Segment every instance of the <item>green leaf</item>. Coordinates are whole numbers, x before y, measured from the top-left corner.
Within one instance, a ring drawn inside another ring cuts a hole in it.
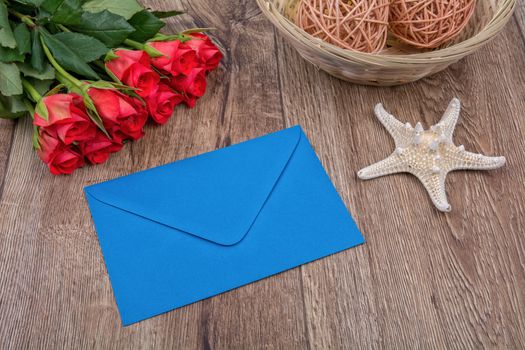
[[[151,12],[155,17],[160,18],[167,18],[180,15],[185,13],[186,12],[176,10],[173,10],[169,11],[155,11]]]
[[[18,49],[14,49],[2,47],[0,45],[0,62],[23,62],[24,60],[24,55],[19,53]]]
[[[143,10],[143,9],[136,0],[91,0],[84,3],[82,7],[86,11],[97,13],[106,10],[113,13],[121,16],[125,18],[125,19],[129,19],[136,13]]]
[[[25,112],[15,113],[11,113],[7,111],[2,111],[0,106],[0,119],[13,119],[11,120],[17,119],[24,116],[25,114]]]
[[[101,41],[110,48],[118,46],[121,43],[135,30],[123,17],[105,10],[96,14],[88,12],[83,13],[80,19],[80,23],[71,27],[74,30],[91,36]]]
[[[43,0],[16,0],[16,2],[26,5],[32,6],[34,7],[38,7],[42,4]]]
[[[95,79],[99,79],[98,74],[84,61],[83,57],[81,57],[74,51],[54,36],[44,32],[41,33],[45,43],[59,64],[65,69],[76,73],[88,78]]]
[[[1,46],[13,49],[16,47],[16,41],[9,22],[8,17],[8,11],[5,3],[0,0],[0,46]]]
[[[43,96],[47,94],[50,91],[51,87],[55,82],[55,80],[39,80],[35,79],[31,81],[31,82],[35,89]]]
[[[24,95],[19,95],[7,97],[0,95],[0,118],[7,119],[15,119],[24,116],[28,111],[28,109],[24,102]]]
[[[25,77],[31,77],[36,79],[43,80],[54,79],[55,77],[55,71],[53,67],[48,63],[45,63],[44,68],[41,72],[38,71],[28,63],[23,63],[18,65],[20,70]]]
[[[15,0],[9,0],[8,9],[11,10],[16,11],[22,14],[32,16],[35,14],[35,7],[33,4],[29,4],[29,1]]]
[[[18,52],[21,54],[25,54],[30,52],[31,50],[31,42],[30,33],[25,23],[20,23],[14,28],[13,32],[17,45]]]
[[[128,37],[131,39],[139,42],[143,42],[157,34],[161,28],[165,26],[165,23],[146,10],[144,10],[137,13],[129,20],[129,24],[130,24],[135,28],[135,32],[134,32]]]
[[[86,62],[90,62],[95,60],[106,54],[110,50],[100,41],[90,36],[78,33],[70,32],[62,32],[54,35],[55,38],[60,41],[67,46],[73,51]]]
[[[42,72],[45,68],[46,61],[45,60],[45,55],[40,38],[40,34],[37,30],[33,30],[31,33],[32,44],[30,62],[31,66],[38,72]]]
[[[54,78],[52,81],[51,79],[47,80],[43,80],[32,78],[28,78],[29,83],[30,83],[41,96],[46,95],[50,89],[51,85],[55,82]]]
[[[17,119],[26,115],[27,112],[17,112],[15,113],[7,111],[3,111],[1,105],[0,107],[0,119]]]
[[[12,112],[17,113],[22,113],[27,112],[29,111],[26,104],[24,102],[25,96],[23,95],[16,95],[18,96],[13,96],[9,99],[11,99],[11,108]]]
[[[24,95],[17,95],[9,97],[6,97],[2,95],[0,95],[0,101],[3,105],[8,106],[10,111],[14,113],[23,112],[29,111],[24,103]]]
[[[81,4],[81,0],[44,0],[41,5],[41,9],[49,13],[51,17],[50,18],[52,22],[57,23],[68,25],[77,24],[80,22],[80,17],[82,13]]]
[[[5,96],[21,95],[23,92],[22,84],[20,76],[20,72],[16,64],[12,63],[4,63],[0,62],[0,93]]]

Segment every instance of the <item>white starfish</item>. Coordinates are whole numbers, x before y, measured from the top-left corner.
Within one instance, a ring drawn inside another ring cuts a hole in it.
[[[462,169],[469,170],[487,170],[499,168],[506,163],[505,157],[490,157],[465,151],[464,146],[454,146],[452,138],[454,129],[459,117],[460,107],[460,101],[454,98],[450,103],[442,118],[438,124],[434,125],[428,130],[424,130],[419,121],[414,128],[409,123],[403,124],[392,115],[385,111],[381,103],[375,106],[375,114],[394,139],[396,148],[394,152],[385,159],[358,171],[358,177],[362,179],[370,179],[394,173],[406,172],[415,175],[422,183],[428,192],[435,206],[441,211],[447,212],[452,209],[447,200],[445,189],[445,178],[449,172]]]

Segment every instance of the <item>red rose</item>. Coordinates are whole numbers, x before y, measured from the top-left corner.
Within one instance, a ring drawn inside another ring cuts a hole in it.
[[[53,135],[49,133],[44,129],[40,129],[39,136],[39,142],[40,148],[37,152],[42,161],[47,164],[51,173],[55,175],[64,174],[71,174],[76,169],[84,165],[84,161],[82,156],[74,144],[67,145]]]
[[[215,44],[211,41],[209,37],[203,34],[199,33],[194,33],[189,35],[194,38],[185,42],[185,44],[192,48],[192,49],[196,51],[197,56],[202,64],[202,67],[207,71],[213,70],[217,68],[223,56],[222,54]]]
[[[143,128],[147,120],[148,115],[144,106],[140,100],[129,96],[122,93],[117,90],[92,88],[87,91],[103,121],[104,125],[111,136],[113,140],[119,143],[123,140],[129,138],[136,140],[140,138],[144,135]]]
[[[190,73],[192,69],[197,67],[199,63],[196,53],[193,49],[177,40],[178,41],[152,42],[147,44],[164,54],[164,56],[151,59],[151,64],[158,69],[174,76],[182,74],[186,75]]]
[[[150,66],[150,59],[149,55],[145,52],[141,50],[131,50],[119,49],[114,52],[117,57],[106,62],[106,66],[118,77],[116,78],[122,79],[125,73],[130,66],[136,63],[139,63],[145,66]]]
[[[115,54],[120,57],[111,60],[106,63],[106,67],[121,81],[125,84],[132,87],[137,88],[137,94],[143,97],[149,96],[159,83],[161,77],[150,67],[150,58],[148,54],[140,50],[116,50]]]
[[[163,124],[167,122],[172,115],[174,110],[175,106],[179,104],[183,101],[183,96],[180,94],[173,91],[168,85],[161,83],[158,87],[156,91],[146,100],[146,102],[150,115],[155,122],[159,124]]]
[[[187,75],[181,75],[172,77],[170,83],[173,88],[177,91],[181,92],[184,98],[184,102],[191,108],[193,108],[197,99],[202,96],[203,96],[206,90],[206,85],[205,68],[195,68]]]
[[[144,97],[148,97],[160,82],[160,76],[150,68],[143,66],[139,64],[133,64],[128,71],[128,74],[123,81],[126,85],[137,88],[136,92],[139,96]]]
[[[103,163],[108,159],[110,154],[120,151],[122,149],[123,145],[110,139],[103,133],[99,131],[93,139],[84,142],[80,144],[80,148],[83,156],[87,158],[90,163],[95,164],[99,164]]]
[[[71,143],[88,139],[93,137],[96,132],[96,127],[88,115],[82,99],[79,95],[72,93],[66,94],[57,94],[43,97],[43,102],[46,107],[48,112],[48,118],[46,120],[35,112],[33,123],[35,125],[44,128],[48,134],[55,136],[67,145]]]

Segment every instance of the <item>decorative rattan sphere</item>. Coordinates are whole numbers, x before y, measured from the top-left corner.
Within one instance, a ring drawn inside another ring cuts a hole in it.
[[[391,33],[404,42],[417,47],[424,48],[435,48],[450,40],[460,33],[462,29],[466,26],[472,14],[475,7],[475,0],[392,0],[390,6],[389,25]]]
[[[296,16],[296,24],[310,34],[327,42],[346,49],[372,53],[378,52],[384,48],[386,42],[388,26],[388,11],[389,0],[300,0]]]

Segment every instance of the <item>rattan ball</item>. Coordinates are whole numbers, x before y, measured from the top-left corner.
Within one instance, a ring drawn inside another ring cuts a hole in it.
[[[383,49],[386,44],[388,25],[389,0],[300,0],[296,15],[296,24],[308,33],[327,42],[338,46],[342,48],[364,52],[375,53]]]
[[[467,24],[474,10],[476,0],[392,0],[390,6],[389,27],[392,34],[405,43],[422,48],[434,48],[438,47],[454,38]]]

